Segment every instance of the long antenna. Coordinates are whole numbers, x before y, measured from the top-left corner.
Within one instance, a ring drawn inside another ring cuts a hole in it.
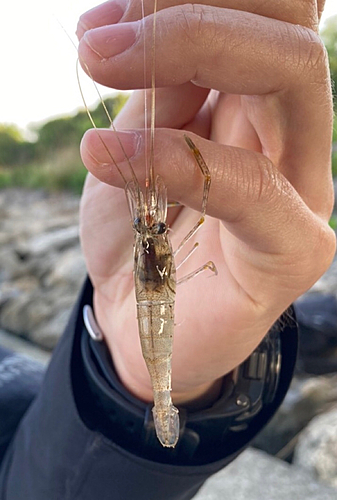
[[[112,128],[115,133],[120,147],[127,162],[134,182],[137,189],[138,200],[140,204],[140,188],[138,179],[132,166],[129,158],[120,139],[118,132],[115,126],[108,110],[105,104],[101,94],[86,63],[77,59],[76,66],[77,79],[82,100],[88,116],[90,121],[97,133],[102,144],[107,152],[113,163],[123,180],[126,185],[127,181],[110,151],[103,139],[94,121],[91,113],[87,105],[83,92],[80,80],[79,73],[78,63],[81,62],[85,68],[94,86],[99,98],[101,104]],[[78,48],[60,21],[56,18],[58,23],[66,35],[77,52],[78,52]]]
[[[149,187],[150,191],[151,205],[154,200],[154,152],[155,128],[155,106],[156,102],[155,81],[155,55],[156,49],[155,45],[156,33],[156,28],[157,0],[154,0],[153,24],[152,37],[152,54],[151,77],[151,124],[150,147],[150,172]]]
[[[116,135],[119,145],[128,164],[130,169],[133,180],[137,187],[139,193],[139,183],[131,163],[126,153],[123,145],[121,141],[117,130],[115,126],[108,110],[105,104],[101,94],[86,63],[78,59],[79,62],[84,65],[87,72],[92,81],[96,91],[98,95],[102,106],[112,128]],[[82,98],[88,115],[91,122],[99,135],[100,135],[96,126],[93,121],[91,114],[86,103],[84,99],[82,90],[79,78],[78,77],[78,81]],[[79,77],[78,71],[78,62],[77,64],[77,74]],[[110,158],[112,158],[111,152],[109,154]],[[115,159],[113,161],[114,165],[116,165]],[[108,150],[107,146],[104,144],[106,149]],[[104,142],[102,138],[100,137],[102,142]]]
[[[144,138],[145,164],[146,182],[148,182],[149,173],[148,156],[148,128],[149,130],[147,113],[148,107],[148,103],[146,85],[146,78],[147,62],[146,51],[147,53],[146,46],[146,38],[144,35],[143,54],[143,70],[144,92]],[[145,11],[144,0],[141,0],[142,21],[143,33],[145,33]]]
[[[88,116],[91,123],[96,131],[101,142],[107,152],[113,163],[116,168],[121,176],[126,185],[127,181],[125,177],[121,171],[119,167],[102,137],[98,130],[91,113],[87,105],[83,92],[80,82],[79,75],[79,71],[78,67],[79,59],[77,59],[76,64],[76,70],[80,93],[86,110]],[[104,106],[105,108],[105,103]]]

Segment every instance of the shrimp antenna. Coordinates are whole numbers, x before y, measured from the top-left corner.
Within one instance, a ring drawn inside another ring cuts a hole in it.
[[[152,37],[152,58],[151,81],[151,133],[150,156],[150,182],[153,189],[154,183],[154,146],[155,124],[155,106],[156,102],[155,81],[155,57],[156,49],[155,45],[156,31],[157,4],[157,0],[154,0],[153,26]]]
[[[144,136],[145,158],[145,165],[146,179],[148,179],[148,133],[148,115],[147,117],[148,103],[146,85],[146,70],[147,66],[146,47],[146,41],[144,36],[143,53],[143,70],[144,92]],[[143,33],[145,33],[145,11],[144,0],[141,0],[142,23]]]
[[[102,144],[107,152],[113,163],[123,180],[125,184],[127,184],[127,180],[118,165],[105,142],[102,137],[95,123],[91,113],[86,102],[82,88],[80,80],[79,71],[79,61],[84,66],[94,86],[99,98],[101,104],[112,128],[115,133],[120,147],[129,166],[130,171],[137,190],[138,201],[140,202],[140,191],[139,182],[136,175],[129,158],[120,139],[118,132],[115,126],[108,110],[105,104],[101,94],[86,63],[85,63],[78,58],[76,64],[76,68],[77,80],[80,92],[85,109],[90,121],[96,132]],[[56,18],[57,22],[65,33],[68,38],[75,49],[78,53],[78,48],[60,21]]]
[[[117,130],[115,126],[108,110],[105,104],[101,94],[86,63],[78,59],[77,64],[77,74],[79,77],[78,68],[78,62],[81,62],[84,66],[88,74],[92,81],[96,91],[98,95],[102,106],[112,128],[115,133],[120,147],[128,164],[133,180],[138,188],[139,191],[139,182],[136,175],[129,158],[126,153],[123,145],[121,141]],[[96,130],[99,135],[98,130],[92,118],[90,111],[85,103],[79,79],[78,78],[82,99],[84,102],[86,110],[91,122]],[[113,159],[113,162],[116,167],[116,163],[112,156],[110,152],[109,153],[110,158]],[[109,151],[106,145],[104,144],[106,149]],[[117,166],[119,173],[121,171]],[[125,180],[124,176],[121,174],[124,180]],[[102,138],[100,139],[104,142]]]
[[[127,181],[125,177],[121,171],[118,165],[98,130],[91,113],[88,107],[85,99],[80,81],[79,74],[79,58],[76,62],[76,67],[77,79],[81,96],[88,116],[91,123],[96,131],[101,142],[108,154],[117,170],[121,176],[126,185]],[[119,142],[123,152],[129,162],[128,156],[127,158],[123,147],[120,141]],[[105,104],[103,100],[101,101],[102,104],[105,110],[106,108]],[[111,114],[108,113],[109,119]],[[130,164],[132,171],[133,172],[132,166]],[[100,95],[100,99],[102,99],[101,97]],[[118,133],[117,136],[118,138]]]

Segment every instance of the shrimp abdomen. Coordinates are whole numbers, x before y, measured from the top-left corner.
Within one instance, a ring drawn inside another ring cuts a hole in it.
[[[137,306],[139,329],[142,351],[150,376],[153,388],[154,400],[153,416],[157,435],[160,441],[163,446],[174,447],[177,442],[179,435],[179,421],[178,410],[173,406],[170,393],[171,389],[171,363],[173,340],[174,318],[174,302],[162,302],[152,303],[138,303]]]

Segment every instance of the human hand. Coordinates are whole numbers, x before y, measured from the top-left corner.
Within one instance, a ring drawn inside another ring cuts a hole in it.
[[[168,219],[173,247],[177,246],[197,219],[201,204],[203,180],[182,136],[186,130],[198,146],[211,171],[212,183],[207,211],[209,217],[192,242],[199,241],[199,248],[182,267],[181,274],[185,275],[210,259],[214,261],[219,273],[217,277],[200,276],[177,288],[176,323],[172,367],[173,400],[177,403],[197,398],[210,388],[214,381],[238,365],[250,354],[283,311],[318,279],[330,264],[335,250],[335,236],[327,225],[333,202],[332,180],[330,171],[332,103],[326,53],[316,33],[322,2],[285,0],[276,3],[242,0],[213,0],[192,6],[179,0],[160,0],[157,21],[156,44],[156,79],[157,87],[155,168],[166,184],[170,199],[179,201],[184,207],[170,210]],[[152,400],[152,390],[138,340],[133,279],[132,232],[122,181],[95,131],[88,131],[82,141],[82,156],[89,172],[82,199],[81,228],[83,248],[94,290],[95,313],[112,353],[116,369],[125,386],[140,398]],[[82,16],[78,29],[80,60],[87,65],[95,80],[114,88],[141,88],[143,84],[143,41],[145,35],[149,62],[152,32],[151,14],[141,23],[140,1],[130,0],[124,15],[117,3],[108,2]],[[145,179],[144,154],[144,113],[142,92],[135,92],[115,122],[119,135],[141,182]],[[128,168],[113,130],[99,132],[123,172],[128,176]],[[154,2],[145,0],[147,14],[151,12]]]

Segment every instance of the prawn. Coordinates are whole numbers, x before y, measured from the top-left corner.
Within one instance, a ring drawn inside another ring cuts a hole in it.
[[[125,192],[129,207],[134,235],[134,276],[139,334],[142,352],[152,382],[154,405],[152,411],[156,434],[163,447],[175,447],[179,437],[179,413],[171,398],[171,366],[174,326],[174,313],[176,286],[192,278],[207,269],[217,274],[216,267],[211,260],[196,270],[177,281],[176,274],[175,257],[188,240],[192,238],[205,220],[206,209],[211,182],[210,172],[200,152],[191,139],[185,134],[185,140],[204,178],[202,205],[200,218],[174,252],[168,235],[167,216],[167,191],[163,181],[159,176],[155,176],[154,161],[155,105],[155,41],[157,0],[154,0],[152,47],[151,119],[150,140],[150,164],[144,191],[142,190],[116,130],[95,83],[94,83],[102,104],[129,165],[133,180],[127,181],[97,130],[100,139],[125,183]],[[82,98],[89,117],[95,129],[97,129],[85,101],[79,82]],[[178,268],[185,262],[197,247],[199,243],[195,243],[192,249],[179,264]],[[88,74],[92,78],[88,67],[86,67]],[[142,10],[144,14],[143,0],[142,0]]]

